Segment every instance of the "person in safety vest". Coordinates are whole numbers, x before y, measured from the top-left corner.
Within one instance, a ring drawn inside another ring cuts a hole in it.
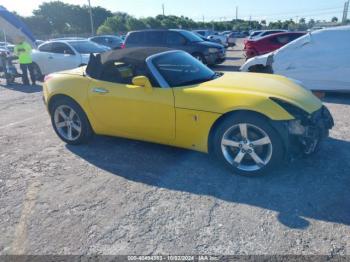
[[[14,54],[19,57],[19,62],[22,73],[22,83],[25,85],[29,85],[28,72],[29,70],[31,81],[32,81],[32,85],[36,85],[36,81],[34,72],[33,68],[32,57],[31,51],[32,53],[32,48],[30,44],[26,42],[24,37],[18,37],[16,40],[16,45],[14,49]]]

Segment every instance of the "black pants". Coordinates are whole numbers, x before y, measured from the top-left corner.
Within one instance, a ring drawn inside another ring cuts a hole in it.
[[[20,64],[20,66],[22,73],[22,81],[24,85],[29,85],[28,73],[28,69],[29,71],[31,80],[33,85],[37,84],[36,83],[36,81],[33,69],[33,64],[31,63],[29,64]]]

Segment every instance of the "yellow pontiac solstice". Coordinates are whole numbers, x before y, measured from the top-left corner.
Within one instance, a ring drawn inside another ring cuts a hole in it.
[[[101,55],[91,55],[89,65],[74,70],[56,73],[46,77],[43,90],[45,102],[55,131],[62,140],[70,144],[86,143],[94,134],[116,136],[165,144],[213,154],[229,167],[235,174],[250,175],[260,174],[275,166],[294,155],[309,155],[317,150],[322,139],[328,136],[329,131],[334,125],[331,114],[313,94],[291,80],[281,76],[262,74],[240,73],[216,73],[187,53],[163,48],[131,48],[107,52]]]

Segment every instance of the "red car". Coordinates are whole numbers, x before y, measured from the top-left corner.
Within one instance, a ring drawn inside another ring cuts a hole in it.
[[[246,58],[248,59],[256,56],[265,54],[276,50],[287,44],[292,41],[306,34],[305,32],[282,32],[284,33],[279,33],[256,39],[246,40],[244,49]]]

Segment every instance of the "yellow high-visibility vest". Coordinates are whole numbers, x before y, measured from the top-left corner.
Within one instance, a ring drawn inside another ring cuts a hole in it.
[[[19,57],[19,63],[22,64],[28,64],[32,63],[32,59],[31,55],[32,49],[31,45],[26,42],[22,42],[22,43],[17,44],[14,49],[14,51],[15,55]]]

